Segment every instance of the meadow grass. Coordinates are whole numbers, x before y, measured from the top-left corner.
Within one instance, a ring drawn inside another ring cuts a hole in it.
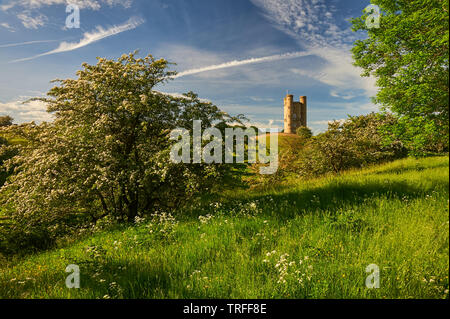
[[[98,233],[88,238],[54,250],[34,255],[0,266],[0,298],[449,298],[449,157],[418,159],[407,159],[308,181],[293,179],[282,185],[251,191],[239,189],[225,193],[216,200],[191,206],[173,217],[166,214],[155,216],[136,225]],[[68,274],[64,270],[69,263],[79,265],[81,274],[81,289],[66,289],[65,280]],[[365,284],[368,264],[377,264],[380,270],[380,289],[368,289]]]

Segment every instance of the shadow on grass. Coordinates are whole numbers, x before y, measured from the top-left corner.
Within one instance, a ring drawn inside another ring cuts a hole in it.
[[[168,270],[158,261],[151,263],[147,261],[131,261],[127,260],[121,261],[117,260],[105,259],[106,260],[97,261],[94,268],[84,269],[86,274],[82,282],[81,287],[74,298],[103,298],[120,299],[124,298],[139,299],[163,299],[176,297],[181,294],[184,298],[200,298],[202,295],[189,290],[182,284],[180,279],[188,277],[190,275],[174,267]],[[92,275],[96,273],[100,274],[94,278]]]
[[[441,163],[436,163],[424,165],[419,163],[416,164],[416,166],[402,166],[384,169],[371,172],[369,172],[369,175],[372,174],[380,175],[385,174],[399,174],[411,172],[413,171],[418,172],[422,172],[422,171],[430,169],[447,168],[448,170],[449,164],[448,162],[443,162]]]
[[[405,199],[411,200],[424,197],[428,194],[437,189],[443,189],[448,192],[448,182],[435,181],[431,188],[424,189],[419,185],[414,185],[407,181],[396,181],[386,180],[365,181],[362,183],[355,183],[350,180],[346,181],[331,182],[325,185],[308,189],[295,190],[289,191],[289,188],[285,188],[280,193],[267,195],[263,194],[252,196],[242,200],[234,199],[227,200],[222,204],[221,211],[225,213],[236,211],[236,206],[243,207],[247,207],[256,202],[263,214],[269,216],[275,216],[281,219],[289,219],[306,212],[319,210],[326,211],[335,211],[341,208],[350,206],[367,205],[376,205],[374,200],[378,198],[395,199]],[[209,206],[191,210],[183,217],[189,219],[196,219],[201,215],[214,213]]]

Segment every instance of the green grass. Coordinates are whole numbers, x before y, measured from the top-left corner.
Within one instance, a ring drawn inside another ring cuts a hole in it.
[[[6,139],[10,145],[23,145],[27,144],[27,140],[21,137],[18,137],[11,134],[4,133],[0,133],[0,137],[2,137]]]
[[[448,298],[449,254],[449,157],[436,157],[417,160],[407,159],[358,171],[350,171],[336,177],[326,177],[308,181],[298,180],[269,189],[247,191],[237,190],[226,194],[217,202],[195,206],[177,216],[175,221],[167,217],[161,221],[147,221],[138,226],[99,233],[66,247],[28,257],[0,267],[0,297],[7,298]],[[81,272],[81,289],[68,289],[65,285],[65,267],[70,264],[79,264]],[[380,289],[369,289],[365,287],[366,268],[371,263],[380,267]]]

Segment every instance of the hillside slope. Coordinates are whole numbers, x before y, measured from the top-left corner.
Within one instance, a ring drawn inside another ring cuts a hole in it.
[[[165,215],[143,222],[139,225],[100,233],[69,246],[32,256],[24,260],[0,266],[0,298],[448,298],[449,250],[449,157],[437,157],[418,160],[407,159],[359,171],[351,171],[336,177],[330,177],[307,181],[298,180],[271,190],[246,192],[236,191],[216,203],[191,208],[175,218]],[[81,289],[69,289],[65,287],[66,267],[69,263],[80,266]],[[380,289],[366,289],[366,266],[376,264],[380,270]]]

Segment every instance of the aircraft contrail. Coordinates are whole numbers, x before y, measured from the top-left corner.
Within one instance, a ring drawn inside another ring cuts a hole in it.
[[[0,47],[1,48],[13,47],[18,46],[33,44],[42,43],[56,42],[58,40],[37,40],[35,41],[30,41],[17,43],[5,44],[1,44]]]
[[[293,53],[288,53],[268,56],[266,57],[246,59],[247,60],[236,60],[220,64],[214,65],[183,71],[174,76],[173,78],[178,78],[199,73],[227,68],[244,65],[251,64],[281,60],[301,57],[311,55],[311,52],[291,52]]]

